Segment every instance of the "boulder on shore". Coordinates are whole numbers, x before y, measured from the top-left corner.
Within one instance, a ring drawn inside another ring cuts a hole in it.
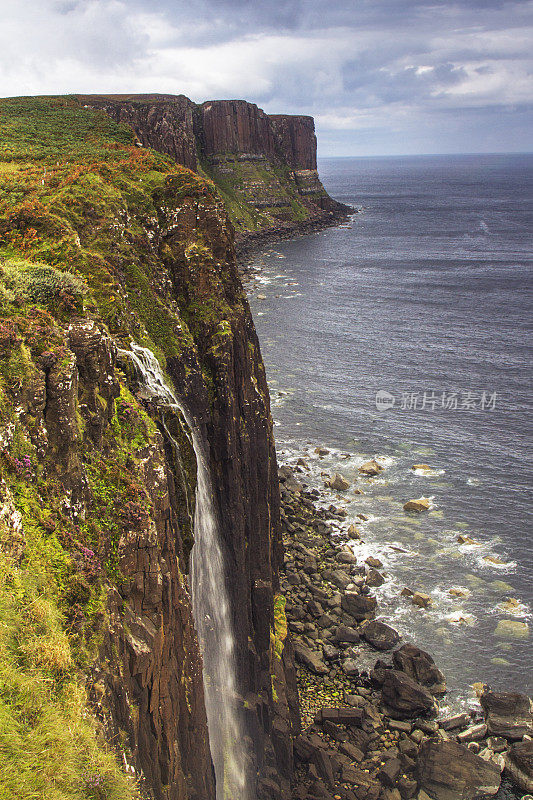
[[[504,761],[506,770],[511,778],[521,790],[527,793],[533,793],[533,741],[529,740],[513,743],[504,757]]]
[[[382,701],[386,708],[391,711],[393,718],[408,719],[427,714],[436,710],[436,706],[433,696],[428,689],[414,680],[404,672],[397,670],[385,670],[382,688]]]
[[[375,612],[377,607],[377,602],[375,597],[369,595],[365,595],[348,592],[342,596],[341,604],[342,609],[354,619],[359,622],[367,619],[371,619],[375,616]]]
[[[377,475],[381,473],[385,468],[376,461],[377,460],[372,459],[362,464],[358,469],[360,473],[366,476],[372,477]]]
[[[406,511],[420,512],[425,511],[430,509],[430,499],[423,497],[411,500],[409,500],[403,505],[403,509]]]
[[[443,694],[446,690],[446,683],[444,674],[439,670],[430,654],[412,644],[408,643],[401,646],[393,655],[393,662],[396,669],[405,672],[411,678],[427,688],[434,694]]]
[[[400,639],[398,632],[391,627],[384,623],[379,621],[371,621],[363,628],[362,633],[363,638],[374,648],[381,651],[392,650],[398,643]]]
[[[533,707],[531,699],[525,695],[517,693],[485,691],[480,698],[480,703],[484,711],[487,725],[490,734],[494,736],[500,736],[513,741],[519,740],[526,734],[533,735]]]
[[[420,787],[434,800],[472,800],[483,795],[493,795],[497,793],[501,782],[500,769],[495,763],[482,759],[466,747],[453,741],[434,741],[428,740],[421,746],[417,767],[417,775]]]

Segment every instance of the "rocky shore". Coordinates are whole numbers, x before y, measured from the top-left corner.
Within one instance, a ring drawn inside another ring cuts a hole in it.
[[[533,707],[530,698],[516,693],[493,691],[483,683],[476,687],[480,705],[471,711],[445,716],[439,709],[439,700],[446,694],[446,679],[430,655],[401,637],[392,627],[377,618],[380,612],[372,589],[383,583],[379,560],[369,557],[360,564],[348,542],[359,537],[356,524],[341,535],[330,526],[346,518],[346,511],[340,506],[319,507],[319,491],[305,486],[305,466],[280,467],[281,512],[285,555],[280,587],[286,599],[285,611],[296,658],[303,731],[294,744],[296,763],[293,800],[409,800],[455,800],[497,795],[503,782],[512,782],[516,795],[533,792]],[[377,659],[372,670],[363,670],[358,656],[361,645],[375,649]]]

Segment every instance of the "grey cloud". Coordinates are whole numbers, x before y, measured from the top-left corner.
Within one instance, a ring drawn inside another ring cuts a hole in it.
[[[16,4],[0,0],[3,24],[0,34],[0,82],[3,94],[87,91],[159,91],[190,94],[195,100],[244,96],[272,112],[312,113],[318,118],[321,145],[329,151],[346,148],[351,140],[354,149],[382,146],[384,152],[414,143],[430,152],[442,147],[463,149],[477,134],[480,148],[487,148],[489,136],[501,136],[501,148],[527,141],[532,120],[533,88],[530,83],[533,70],[530,43],[533,26],[533,2],[526,0],[329,0],[69,0],[21,0]],[[502,118],[514,129],[503,136]],[[446,143],[441,137],[445,117]]]

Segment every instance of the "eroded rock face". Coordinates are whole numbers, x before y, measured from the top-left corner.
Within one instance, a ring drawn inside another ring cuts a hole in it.
[[[496,794],[500,785],[500,770],[496,764],[481,758],[462,745],[452,741],[428,741],[422,745],[419,755],[417,774],[420,786],[433,800],[472,800],[477,797]]]
[[[315,125],[313,118],[309,116],[281,115],[269,115],[269,119],[276,134],[286,161],[294,170],[317,170]]]
[[[179,163],[193,170],[197,169],[197,156],[194,119],[195,104],[184,95],[146,95],[138,96],[118,95],[99,97],[90,95],[78,98],[86,105],[102,110],[118,122],[128,124],[134,131],[140,144],[171,156]]]

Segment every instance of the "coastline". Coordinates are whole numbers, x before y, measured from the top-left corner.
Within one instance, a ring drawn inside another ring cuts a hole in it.
[[[489,787],[485,793],[492,796],[500,790],[502,772],[508,796],[521,796],[521,792],[531,791],[531,777],[520,758],[520,747],[533,759],[533,714],[529,698],[508,692],[493,692],[481,683],[475,687],[478,700],[469,711],[441,711],[446,695],[445,678],[429,654],[403,639],[381,616],[373,591],[382,579],[379,560],[369,556],[361,562],[348,543],[359,535],[356,530],[338,531],[347,514],[341,504],[323,507],[319,491],[305,485],[305,459],[299,459],[297,471],[285,464],[279,468],[285,564],[280,586],[286,601],[286,615],[297,664],[297,677],[303,732],[294,744],[298,765],[294,798],[376,798],[380,796],[424,799],[439,769],[449,770],[450,778],[433,797],[442,798],[450,791],[464,797],[476,797],[480,786]],[[359,663],[363,647],[376,663],[369,670]],[[457,758],[461,764],[460,775],[454,774]]]
[[[336,211],[326,211],[310,219],[301,222],[281,224],[279,226],[263,230],[244,233],[235,232],[235,249],[237,258],[242,271],[248,274],[249,270],[243,269],[242,259],[262,249],[283,241],[314,233],[346,222],[353,215],[360,212],[355,208],[339,203],[337,204],[343,207]]]

